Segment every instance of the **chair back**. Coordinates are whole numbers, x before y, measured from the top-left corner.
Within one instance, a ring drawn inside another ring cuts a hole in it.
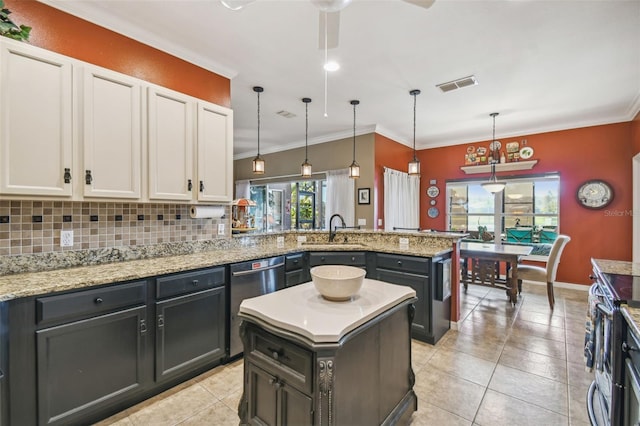
[[[566,245],[571,239],[568,235],[558,235],[551,248],[547,264],[547,282],[554,282],[560,261],[561,255]]]
[[[555,240],[557,236],[557,232],[553,230],[547,229],[542,229],[539,233],[539,242],[542,243],[551,243]]]
[[[533,228],[507,228],[506,231],[507,242],[524,243],[532,243]]]

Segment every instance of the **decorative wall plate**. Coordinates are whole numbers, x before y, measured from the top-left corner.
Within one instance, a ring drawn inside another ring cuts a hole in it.
[[[524,147],[520,149],[520,158],[526,160],[532,157],[534,152],[533,148],[529,147]]]
[[[487,151],[487,148],[485,147],[479,147],[477,150],[477,154],[481,156],[482,156],[486,155]]]
[[[489,144],[489,150],[492,151],[500,150],[502,146],[501,142],[497,140],[494,141]]]
[[[433,198],[439,195],[439,191],[438,187],[434,186],[429,186],[431,187],[427,188],[426,193],[429,197]]]
[[[432,207],[428,209],[427,213],[430,218],[436,218],[439,214],[439,209],[436,207]]]

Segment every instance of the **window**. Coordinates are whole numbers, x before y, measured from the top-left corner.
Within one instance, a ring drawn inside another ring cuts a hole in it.
[[[560,179],[558,174],[523,178],[501,179],[507,182],[504,191],[494,196],[480,186],[484,181],[460,181],[447,183],[448,214],[448,228],[455,231],[470,232],[472,239],[482,239],[482,232],[487,232],[492,240],[497,230],[502,241],[519,244],[550,243],[557,237],[559,222],[559,201]]]
[[[250,198],[257,203],[254,211],[256,227],[262,232],[278,232],[291,229],[323,229],[325,212],[326,196],[326,180],[322,180],[284,182],[264,184],[250,184]]]

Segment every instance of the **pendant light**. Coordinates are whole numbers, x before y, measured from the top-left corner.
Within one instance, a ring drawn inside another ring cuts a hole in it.
[[[408,174],[413,176],[420,175],[420,161],[417,159],[415,145],[416,123],[416,98],[422,91],[415,89],[408,92],[413,96],[414,100],[413,111],[413,159],[408,164]]]
[[[257,156],[253,160],[253,173],[259,175],[264,174],[265,170],[265,164],[264,160],[260,155],[260,94],[264,91],[263,87],[258,86],[253,87],[253,91],[257,93],[257,146]]]
[[[349,167],[349,177],[355,179],[360,178],[360,167],[355,158],[356,146],[356,106],[360,103],[359,100],[351,100],[350,103],[353,107],[353,161]]]
[[[506,185],[505,182],[501,182],[497,180],[495,173],[495,165],[497,161],[495,158],[495,149],[492,149],[489,161],[491,166],[491,173],[489,181],[481,184],[482,187],[489,192],[494,194],[503,191]],[[495,142],[495,117],[500,114],[496,112],[489,114],[493,119],[493,133],[492,142],[489,148],[495,148],[497,144]]]
[[[312,173],[312,165],[308,161],[308,105],[312,100],[309,98],[303,98],[302,101],[305,105],[305,159],[301,166],[301,177],[311,177]]]

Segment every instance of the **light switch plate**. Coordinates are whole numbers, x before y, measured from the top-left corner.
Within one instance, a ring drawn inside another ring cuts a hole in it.
[[[366,218],[358,218],[358,225],[361,226],[366,226]]]
[[[74,238],[73,236],[75,231],[71,230],[61,230],[60,233],[60,247],[72,247]]]
[[[220,223],[219,225],[218,223],[218,235],[224,235],[225,233],[225,225],[224,223]]]
[[[378,220],[378,226],[382,226],[383,225],[383,221],[380,217]]]

